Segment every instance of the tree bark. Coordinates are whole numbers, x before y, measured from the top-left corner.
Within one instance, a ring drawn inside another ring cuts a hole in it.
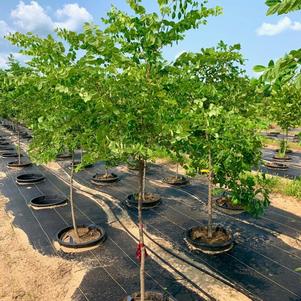
[[[288,129],[285,129],[285,143],[284,152],[284,156],[285,156],[287,151],[288,145]]]
[[[69,197],[71,209],[72,222],[74,231],[75,233],[76,238],[79,242],[80,239],[76,222],[75,213],[74,205],[73,194],[73,187],[74,169],[74,151],[72,151],[72,161],[71,166],[70,183],[70,192]]]
[[[208,157],[209,161],[209,165],[208,182],[208,238],[212,238],[212,199],[212,182],[213,178],[212,171],[212,164],[211,149],[209,149]]]
[[[83,156],[83,150],[81,147],[80,152],[80,161],[82,164]]]
[[[17,127],[18,143],[18,163],[20,166],[21,162],[21,148],[20,143],[21,145],[20,140],[20,128],[18,123],[17,122]]]
[[[140,159],[139,164],[139,179],[140,185],[138,201],[138,214],[139,236],[139,241],[141,248],[141,252],[140,273],[140,296],[141,294],[140,300],[143,301],[145,300],[145,252],[144,241],[143,226],[142,209],[142,205],[145,198],[145,172],[146,168],[145,161],[144,159]]]
[[[212,238],[212,210],[212,183],[213,179],[212,164],[212,155],[209,138],[207,131],[206,134],[206,139],[208,146],[208,190],[208,201],[207,205],[208,217],[208,222],[207,226],[208,234],[208,238]]]
[[[105,173],[104,177],[107,178],[109,177],[109,171],[107,167],[105,167]]]

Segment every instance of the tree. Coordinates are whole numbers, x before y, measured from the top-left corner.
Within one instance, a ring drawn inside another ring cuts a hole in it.
[[[15,165],[21,167],[21,157],[20,134],[20,123],[24,122],[25,116],[29,109],[24,103],[28,94],[28,87],[25,83],[26,79],[31,72],[30,68],[22,66],[10,55],[8,63],[9,67],[6,71],[2,73],[3,77],[2,85],[1,108],[1,115],[9,119],[16,124],[17,134],[17,145],[18,159]]]
[[[300,102],[301,91],[294,85],[286,84],[276,86],[271,90],[270,95],[267,99],[266,103],[267,103],[266,109],[268,109],[271,119],[278,124],[284,133],[283,138],[280,144],[280,149],[278,154],[281,158],[285,157],[288,147],[288,134],[289,128],[297,127],[300,123],[301,117],[301,100]]]
[[[178,122],[183,130],[183,138],[186,143],[186,151],[190,159],[190,167],[194,170],[208,169],[208,223],[206,229],[209,241],[213,236],[214,232],[212,220],[212,184],[218,184],[222,187],[230,189],[232,203],[241,205],[248,211],[258,217],[268,205],[268,194],[263,185],[265,180],[261,178],[255,179],[247,174],[260,161],[261,155],[260,149],[261,145],[260,139],[256,130],[255,122],[252,118],[248,108],[252,109],[244,93],[240,88],[240,84],[247,81],[240,66],[243,62],[238,45],[229,47],[221,42],[217,48],[202,49],[200,53],[183,53],[175,63],[176,67],[181,69],[179,76],[175,78],[178,84],[191,87],[179,98],[183,111],[181,115],[182,119]]]
[[[158,1],[160,14],[154,12],[148,13],[139,0],[127,1],[135,14],[131,16],[113,7],[104,21],[106,28],[103,32],[113,38],[112,52],[115,58],[112,63],[118,72],[114,74],[115,82],[111,91],[111,95],[109,99],[115,101],[111,103],[112,111],[112,120],[109,137],[111,150],[121,157],[130,157],[139,161],[139,189],[138,198],[139,250],[141,254],[140,277],[140,290],[141,300],[145,300],[144,268],[145,260],[145,251],[143,231],[142,206],[147,195],[145,191],[145,179],[146,161],[153,156],[154,152],[163,145],[165,134],[169,129],[167,123],[167,117],[174,102],[164,87],[165,73],[167,63],[162,57],[162,48],[183,39],[187,30],[198,27],[206,22],[207,17],[220,14],[220,8],[209,9],[205,6],[206,2],[200,3],[193,1],[180,1],[181,5],[170,8],[171,1]],[[95,39],[95,45],[100,45],[98,31],[96,30],[94,35]],[[98,50],[94,48],[94,56],[99,57]],[[92,46],[89,51],[93,51]]]
[[[286,86],[285,90],[292,89],[292,94],[294,94],[295,86],[299,91],[301,87],[301,74],[300,70],[301,62],[301,48],[296,50],[293,50],[275,62],[272,59],[267,66],[258,65],[254,67],[254,71],[259,72],[263,72],[261,80],[265,86],[264,91],[273,89],[275,90],[274,95],[279,93],[283,95],[281,91],[284,84]],[[301,4],[300,0],[266,0],[266,4],[269,8],[266,15],[271,15],[276,14],[280,15],[299,10],[301,9]],[[295,102],[294,103],[290,103],[285,99],[279,107],[283,107],[292,109]],[[291,111],[288,116],[292,114],[299,118],[296,121],[296,124],[293,120],[294,125],[301,125],[301,115],[297,116]],[[282,143],[284,153],[286,150],[287,144],[284,139]],[[293,100],[292,96],[287,98],[291,101]],[[297,109],[299,105],[297,102]]]
[[[86,56],[79,58],[77,53],[70,44],[55,40],[51,35],[45,38],[41,38],[32,34],[28,34],[14,33],[7,38],[14,44],[22,48],[21,52],[31,57],[31,60],[27,63],[31,66],[32,73],[27,80],[32,85],[30,91],[32,100],[28,99],[22,103],[23,108],[31,102],[34,108],[33,111],[26,111],[26,118],[31,125],[34,133],[34,138],[30,146],[30,153],[33,159],[38,163],[46,163],[56,158],[58,154],[67,150],[72,154],[72,160],[70,178],[70,195],[69,199],[71,206],[71,211],[74,234],[74,241],[78,243],[81,241],[77,226],[73,195],[74,159],[74,153],[82,144],[82,140],[85,135],[86,124],[89,122],[89,106],[86,100],[87,96],[78,84],[87,75],[86,62]]]
[[[270,7],[269,8],[267,14],[268,15],[279,14],[277,15],[286,14],[293,11],[300,10],[301,8],[301,1],[299,0],[266,0],[266,5]]]

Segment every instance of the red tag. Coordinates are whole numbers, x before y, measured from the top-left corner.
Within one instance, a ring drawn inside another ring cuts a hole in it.
[[[142,250],[143,245],[142,243],[138,243],[136,253],[136,257],[139,262],[141,262]],[[144,251],[145,249],[145,259],[148,255],[145,247]]]

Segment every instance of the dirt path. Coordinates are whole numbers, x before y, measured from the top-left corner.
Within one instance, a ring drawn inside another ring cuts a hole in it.
[[[11,301],[15,300],[22,301],[50,301],[63,301],[72,300],[72,296],[77,287],[79,286],[86,271],[87,270],[78,263],[69,261],[56,257],[45,256],[33,249],[29,242],[25,233],[12,225],[13,219],[5,210],[5,205],[8,200],[0,195],[0,301]]]
[[[286,196],[283,195],[279,193],[272,193],[270,196],[271,205],[282,210],[297,216],[301,217],[301,201],[294,197]]]

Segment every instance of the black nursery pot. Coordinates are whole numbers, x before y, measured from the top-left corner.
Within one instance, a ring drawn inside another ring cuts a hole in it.
[[[276,153],[273,157],[273,160],[280,161],[291,161],[292,159],[292,158],[288,156],[282,157],[277,156],[277,155]]]
[[[198,226],[189,229],[185,233],[185,240],[189,248],[194,251],[200,251],[200,252],[212,255],[224,253],[232,249],[234,244],[234,240],[231,232],[227,231],[226,229],[221,226],[217,226],[213,228],[213,235],[214,239],[210,240],[208,239],[206,234],[207,232],[207,226]]]
[[[73,230],[73,226],[70,226],[63,229],[59,231],[56,235],[56,239],[60,246],[70,249],[75,249],[79,250],[82,249],[95,247],[102,244],[106,239],[106,234],[105,230],[101,227],[97,225],[79,225],[77,227],[79,231],[80,232],[85,231],[90,232],[90,231],[94,233],[94,237],[91,236],[91,240],[87,239],[84,240],[86,241],[80,242],[75,242],[71,234],[69,235]]]
[[[10,168],[23,168],[31,166],[33,164],[30,162],[21,162],[20,165],[18,161],[12,161],[10,162],[6,165]]]
[[[176,300],[171,297],[167,296],[159,292],[150,291],[146,291],[145,294],[145,300],[148,301],[174,301]],[[129,296],[127,296],[121,301],[136,301],[140,300],[140,292],[136,292]]]
[[[72,158],[72,154],[68,153],[65,153],[57,155],[57,160],[60,161],[66,160]]]
[[[67,198],[55,195],[44,195],[40,196],[33,198],[30,202],[31,207],[40,209],[44,209],[54,207],[61,206],[67,204]]]
[[[45,180],[45,177],[41,174],[35,174],[30,173],[26,174],[23,174],[17,177],[16,179],[16,183],[20,185],[31,185],[39,183]]]
[[[24,139],[32,139],[32,136],[30,134],[26,133],[22,134],[21,133],[21,137]]]
[[[11,158],[18,157],[18,153],[14,152],[4,152],[6,153],[2,153],[2,157],[5,158]],[[23,157],[22,153],[20,156],[21,157]]]
[[[0,152],[15,151],[15,148],[12,146],[0,146]]]
[[[286,170],[288,169],[288,165],[278,162],[266,161],[268,162],[264,162],[264,166],[269,169],[276,170]]]
[[[275,132],[271,132],[267,133],[267,136],[276,137],[280,134],[280,132],[274,131]]]
[[[96,185],[99,185],[109,183],[113,183],[119,181],[119,179],[118,175],[114,174],[115,173],[110,173],[108,177],[105,177],[105,174],[97,174],[92,177],[91,182]]]
[[[147,197],[151,195],[147,193],[144,195],[146,196],[144,201],[142,204],[142,208],[143,210],[148,209],[150,209],[158,206],[161,202],[161,198],[160,196],[156,194],[152,194],[153,197]],[[130,194],[125,201],[125,205],[130,208],[138,209],[138,194]]]

